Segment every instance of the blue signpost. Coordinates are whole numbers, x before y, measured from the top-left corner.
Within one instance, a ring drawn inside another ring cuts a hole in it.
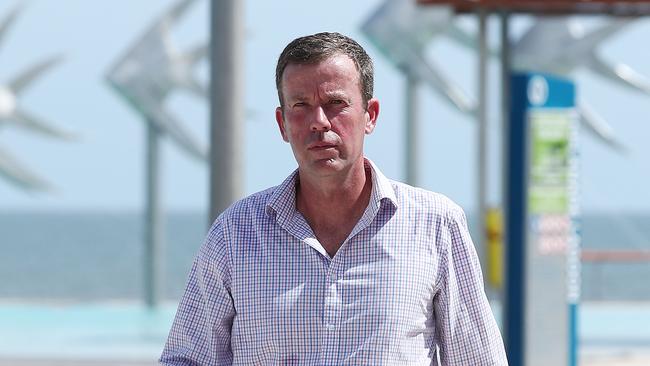
[[[579,249],[577,193],[577,121],[575,109],[575,86],[571,81],[544,74],[525,73],[511,76],[510,128],[507,132],[508,156],[508,194],[506,198],[506,256],[505,339],[510,364],[515,366],[526,365],[577,365],[577,304],[579,296]]]

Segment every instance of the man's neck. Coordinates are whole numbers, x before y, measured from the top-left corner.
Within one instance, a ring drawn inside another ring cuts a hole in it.
[[[342,176],[311,179],[312,177],[300,175],[299,183],[296,187],[296,208],[307,220],[319,240],[332,257],[352,230],[363,214],[368,204],[372,188],[371,169],[365,166],[365,162],[361,161],[361,163],[354,166],[350,172]]]

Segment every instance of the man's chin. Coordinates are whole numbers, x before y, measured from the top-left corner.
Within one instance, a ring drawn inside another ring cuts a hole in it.
[[[313,163],[314,166],[319,167],[335,169],[340,168],[342,167],[343,163],[341,160],[334,158],[323,158],[321,159],[316,159]]]
[[[312,160],[309,164],[308,169],[315,173],[319,175],[326,176],[339,172],[345,169],[345,165],[343,161],[339,159],[333,158],[324,158]]]

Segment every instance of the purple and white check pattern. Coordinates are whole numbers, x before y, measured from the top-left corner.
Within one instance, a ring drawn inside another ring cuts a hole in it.
[[[387,179],[371,162],[367,161],[372,169],[372,190],[370,202],[363,216],[332,259],[321,246],[304,218],[295,209],[296,171],[280,185],[250,196],[234,204],[216,220],[195,260],[166,345],[160,360],[164,365],[437,365],[439,357],[441,365],[507,365],[502,340],[484,293],[479,262],[461,208],[444,196]]]

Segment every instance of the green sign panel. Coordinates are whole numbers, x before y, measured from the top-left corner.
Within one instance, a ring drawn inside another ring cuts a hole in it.
[[[573,116],[572,110],[568,109],[531,109],[529,113],[531,144],[529,187],[529,206],[531,214],[568,214],[570,201],[569,182],[571,151],[570,141]]]

